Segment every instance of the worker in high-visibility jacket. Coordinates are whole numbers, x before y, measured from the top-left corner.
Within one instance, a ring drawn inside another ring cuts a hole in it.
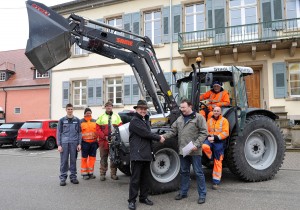
[[[100,160],[100,180],[105,182],[106,178],[105,176],[108,168],[109,143],[111,140],[112,131],[113,127],[116,127],[122,125],[122,122],[120,116],[112,111],[113,105],[112,101],[108,101],[105,105],[105,112],[99,116],[99,117],[96,122],[97,126],[96,129],[103,132],[105,137],[99,140]],[[111,174],[111,179],[116,180],[118,180],[118,176],[116,175],[117,171],[117,167],[113,163],[111,160],[110,164]]]
[[[222,87],[222,82],[216,81],[214,81],[212,85],[212,89],[208,91],[200,96],[200,101],[207,100],[208,100],[208,103],[206,104],[208,108],[208,110],[200,110],[200,114],[206,119],[210,119],[213,114],[212,110],[217,106],[221,107],[230,105],[230,99],[228,91],[224,90]]]
[[[214,189],[218,189],[218,185],[220,184],[222,173],[222,163],[224,156],[224,145],[226,139],[229,135],[229,124],[228,120],[221,115],[221,108],[217,106],[213,110],[213,115],[207,122],[208,134],[209,134],[207,138],[204,142],[202,146],[203,151],[210,160],[213,160],[214,163],[212,176],[213,178],[213,184],[212,188]]]
[[[94,174],[94,167],[96,159],[96,155],[98,147],[98,141],[97,143],[98,138],[104,138],[104,134],[100,131],[96,132],[96,120],[92,118],[92,112],[90,108],[86,108],[84,111],[84,117],[81,121],[82,139],[82,148],[81,169],[81,176],[82,174],[84,180],[92,179],[96,178]]]

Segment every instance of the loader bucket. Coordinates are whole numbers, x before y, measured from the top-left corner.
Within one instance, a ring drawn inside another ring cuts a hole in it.
[[[55,66],[67,59],[71,56],[70,50],[71,46],[71,38],[70,27],[68,22],[65,18],[43,4],[37,2],[31,1],[26,1],[29,23],[29,39],[27,40],[27,44],[25,54],[37,70],[42,74],[46,73],[50,69]]]

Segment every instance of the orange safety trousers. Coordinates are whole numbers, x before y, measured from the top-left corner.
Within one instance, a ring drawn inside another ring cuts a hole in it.
[[[222,167],[223,155],[220,155],[219,161],[217,158],[214,158],[214,163],[212,175],[213,179],[213,184],[219,184],[221,180],[222,172]],[[212,153],[210,145],[204,144],[202,146],[202,151],[206,154],[209,159],[212,159]]]
[[[81,175],[86,175],[93,174],[94,172],[94,167],[96,159],[96,157],[89,156],[86,158],[81,158]]]

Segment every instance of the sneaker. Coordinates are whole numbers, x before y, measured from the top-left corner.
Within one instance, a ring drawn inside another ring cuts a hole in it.
[[[97,177],[95,175],[91,174],[89,174],[89,178],[91,179],[95,179]]]
[[[111,175],[111,179],[116,180],[118,180],[119,179],[117,175]]]
[[[100,175],[100,181],[105,181],[106,179],[105,175]]]
[[[61,182],[60,180],[60,186],[66,186],[66,181],[62,180]]]
[[[71,183],[75,184],[79,184],[79,181],[77,179],[73,179],[72,178]]]
[[[213,184],[212,187],[213,190],[218,190],[219,186],[217,184]]]
[[[83,179],[85,180],[89,180],[90,179],[89,175],[83,175]]]

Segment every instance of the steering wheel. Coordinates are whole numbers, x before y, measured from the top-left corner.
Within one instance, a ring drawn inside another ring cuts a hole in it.
[[[201,100],[199,106],[200,106],[200,110],[202,109],[202,105],[203,107],[204,105],[205,109],[208,109],[208,106],[203,102]]]

